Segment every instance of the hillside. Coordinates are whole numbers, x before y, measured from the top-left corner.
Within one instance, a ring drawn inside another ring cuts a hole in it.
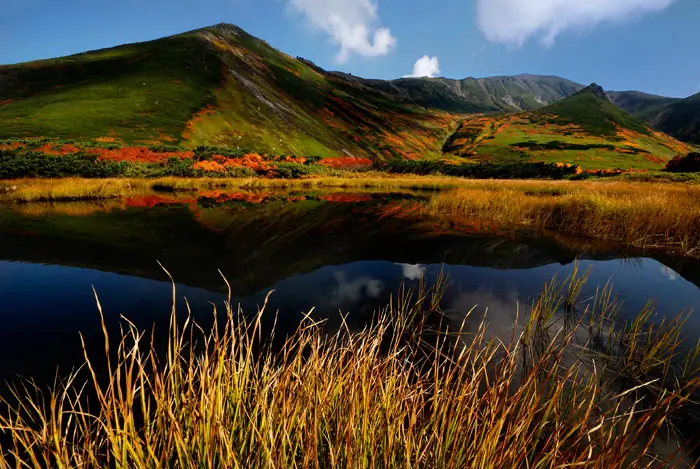
[[[455,80],[443,78],[406,78],[390,81],[370,81],[371,85],[398,97],[405,102],[451,112],[500,112],[532,110],[565,98],[581,90],[583,86],[565,79],[553,76],[519,75],[482,78],[468,78],[461,80]]]
[[[586,169],[659,169],[675,155],[689,153],[690,147],[666,135],[651,129],[610,102],[602,88],[594,84],[570,97],[535,111],[497,116],[482,115],[466,118],[461,122],[457,131],[446,143],[444,151],[461,159],[480,161],[541,161],[573,164]]]
[[[99,140],[136,145],[150,144],[215,145],[281,154],[302,154],[328,156],[348,153],[358,156],[398,156],[402,157],[437,156],[455,118],[448,113],[401,102],[390,95],[359,80],[348,80],[339,75],[322,73],[305,63],[279,52],[235,26],[219,25],[173,37],[51,60],[0,67],[0,137],[44,137],[80,140]]]
[[[657,114],[668,106],[682,100],[677,98],[672,98],[650,94],[635,91],[613,92],[606,92],[607,98],[614,104],[633,116],[645,122],[650,123]]]
[[[527,123],[527,135],[542,133],[538,141],[553,142],[562,136],[552,126],[538,125],[545,115],[557,115],[576,123],[579,134],[607,149],[619,126],[632,132],[628,141],[646,150],[656,166],[680,148],[676,142],[655,134],[607,100],[601,89],[591,98],[580,84],[554,76],[521,75],[457,80],[442,78],[404,78],[390,81],[366,79],[339,72],[327,72],[306,59],[290,57],[235,26],[223,24],[166,38],[80,54],[68,57],[0,67],[0,140],[43,137],[77,144],[80,149],[98,145],[130,146],[227,147],[234,151],[281,155],[350,156],[375,159],[441,158],[443,149],[455,154],[520,155],[524,152],[512,145],[523,139],[488,138],[487,129],[503,134],[502,124],[519,118]],[[633,113],[644,114],[669,103],[669,99],[635,92],[612,92],[606,96]],[[483,118],[483,114],[522,112],[521,114]],[[670,112],[665,120],[671,128],[679,120]],[[470,138],[481,136],[478,151]],[[540,158],[543,150],[525,153]]]
[[[681,140],[700,145],[700,93],[687,98],[673,103],[662,110],[654,118],[654,125],[665,132]]]

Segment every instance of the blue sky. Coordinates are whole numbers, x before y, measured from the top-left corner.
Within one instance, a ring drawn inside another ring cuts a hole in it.
[[[700,3],[696,0],[221,0],[121,0],[115,3],[98,0],[0,0],[0,63],[5,64],[52,57],[165,36],[221,22],[234,23],[289,54],[303,56],[328,69],[342,70],[360,76],[389,79],[411,74],[417,60],[426,55],[419,72],[453,78],[476,77],[525,73],[558,75],[585,84],[596,82],[609,90],[638,90],[670,96],[683,97],[700,92],[700,64],[697,47],[700,42]]]

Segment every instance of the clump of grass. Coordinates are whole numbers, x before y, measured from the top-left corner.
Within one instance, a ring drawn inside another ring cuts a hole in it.
[[[30,386],[16,388],[16,401],[0,413],[0,431],[8,442],[0,453],[0,467],[18,465],[33,467],[569,467],[613,468],[684,464],[682,450],[658,451],[659,435],[674,414],[685,407],[698,386],[697,380],[677,381],[669,363],[664,383],[670,383],[659,399],[637,400],[632,398],[645,384],[619,390],[609,387],[610,369],[599,363],[567,353],[583,322],[568,330],[558,327],[553,313],[562,300],[563,289],[552,284],[533,307],[528,322],[543,346],[524,371],[519,352],[533,342],[516,333],[508,343],[485,339],[485,324],[469,335],[463,327],[451,330],[439,305],[445,283],[403,292],[364,329],[355,331],[346,326],[334,334],[310,314],[278,350],[267,345],[262,325],[265,305],[251,318],[227,304],[224,319],[205,332],[187,317],[183,326],[173,309],[167,353],[157,353],[147,335],[126,320],[121,340],[113,344],[105,330],[105,352],[109,358],[106,381],[91,361],[87,360],[88,383],[83,386],[80,375],[73,375],[47,395]],[[667,345],[678,345],[665,334],[648,336]],[[88,405],[84,395],[90,393],[96,398]],[[668,364],[669,353],[657,356]],[[631,344],[644,354],[649,349]]]
[[[434,197],[429,203],[429,212],[433,214],[490,220],[505,226],[525,227],[536,230],[554,230],[575,235],[609,240],[640,247],[658,247],[675,249],[688,256],[700,255],[700,234],[697,229],[700,224],[700,190],[693,186],[661,184],[635,184],[619,182],[607,183],[597,182],[575,183],[532,183],[519,182],[511,184],[476,184]],[[550,192],[556,187],[559,192]]]

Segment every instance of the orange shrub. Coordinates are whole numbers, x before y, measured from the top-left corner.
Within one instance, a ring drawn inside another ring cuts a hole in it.
[[[322,159],[319,163],[322,165],[333,168],[358,168],[371,167],[373,163],[370,159],[366,158],[354,157],[339,157],[335,158],[330,158]]]

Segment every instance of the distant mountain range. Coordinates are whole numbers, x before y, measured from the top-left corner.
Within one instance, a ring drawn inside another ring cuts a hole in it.
[[[527,75],[457,80],[441,78],[404,78],[390,81],[359,78],[346,73],[325,71],[306,59],[289,57],[234,25],[222,24],[162,39],[79,54],[68,57],[0,67],[0,138],[45,137],[79,141],[109,141],[132,145],[155,144],[227,146],[267,153],[310,154],[322,156],[351,155],[378,158],[420,158],[443,157],[443,151],[462,154],[448,145],[460,139],[455,134],[478,114],[526,113],[547,108],[550,115],[567,113],[568,104],[558,108],[550,106],[585,90],[585,86],[559,77]],[[655,96],[633,91],[601,94],[596,90],[597,104],[607,109],[604,117],[577,112],[570,125],[580,125],[580,119],[614,121],[615,128],[630,128],[637,135],[655,135],[642,122],[689,142],[700,143],[700,94],[684,100]],[[680,149],[688,147],[666,142],[657,147]]]

